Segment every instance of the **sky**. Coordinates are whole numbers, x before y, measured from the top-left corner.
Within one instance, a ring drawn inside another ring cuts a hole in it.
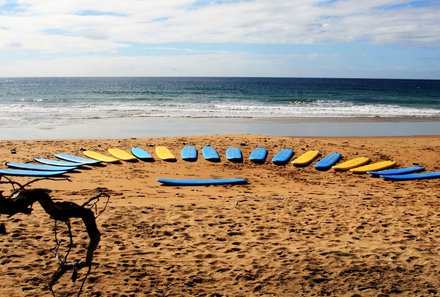
[[[440,0],[405,1],[401,0],[127,0],[120,1],[87,0],[0,0],[0,77],[91,76],[237,76],[260,77],[332,77],[440,79]]]

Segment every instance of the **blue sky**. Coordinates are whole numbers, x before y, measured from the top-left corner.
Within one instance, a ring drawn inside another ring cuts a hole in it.
[[[0,0],[0,76],[233,76],[310,77],[426,78],[440,79],[440,1],[367,0],[170,0],[152,1],[126,0],[122,1],[86,0]]]

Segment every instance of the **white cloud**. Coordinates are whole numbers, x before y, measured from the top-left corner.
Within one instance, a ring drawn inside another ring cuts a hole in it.
[[[259,63],[255,61],[255,57],[244,54],[237,54],[231,53],[219,54],[210,54],[182,56],[164,56],[144,57],[140,56],[130,57],[114,57],[82,56],[51,59],[32,59],[32,68],[29,67],[29,60],[25,59],[17,61],[0,61],[4,65],[0,69],[0,76],[95,76],[112,75],[116,73],[121,76],[218,76],[222,75],[233,76],[243,76],[250,70],[255,68]]]
[[[438,49],[440,45],[440,4],[429,7],[412,7],[409,0],[340,0],[336,1],[314,0],[271,0],[221,1],[173,0],[150,1],[130,0],[119,1],[89,0],[61,0],[57,1],[37,0],[17,0],[17,8],[1,11],[2,3],[12,3],[0,0],[0,76],[50,76],[155,75],[178,76],[182,75],[211,76],[223,75],[230,76],[321,76],[331,72],[340,77],[340,69],[352,69],[354,76],[358,76],[357,64],[353,63],[346,67],[342,58],[338,60],[330,55],[343,53],[326,52],[310,46],[314,44],[355,44],[360,41],[365,44],[396,45],[411,48]],[[291,45],[306,44],[308,50],[291,54],[284,48],[272,53],[259,47],[248,47],[244,48],[243,44],[278,45]],[[438,70],[434,71],[430,76],[438,77]],[[208,44],[219,44],[213,48]],[[382,72],[388,71],[380,66]],[[334,64],[326,63],[330,59]]]
[[[346,77],[429,78],[438,78],[440,69],[436,64],[437,60],[406,64],[407,59],[397,59],[397,62],[381,63],[374,63],[366,62],[361,65],[357,64],[358,60],[366,59],[371,62],[373,58],[360,53],[349,56],[335,53],[273,54],[272,55],[228,52],[201,52],[191,54],[151,56],[114,56],[104,57],[97,55],[82,55],[67,57],[54,57],[49,55],[45,57],[37,57],[23,56],[18,59],[9,59],[0,54],[0,77],[28,76],[32,77],[53,76],[182,76],[222,76],[303,77]]]
[[[112,48],[118,48],[128,43],[167,43],[172,42],[191,43],[257,43],[288,44],[316,43],[330,41],[351,41],[360,39],[371,40],[377,43],[395,43],[435,47],[440,46],[440,6],[425,8],[377,9],[402,3],[406,1],[386,0],[360,1],[356,0],[341,0],[322,5],[323,0],[261,0],[219,3],[211,2],[207,5],[189,9],[195,0],[139,1],[135,0],[113,1],[109,6],[109,1],[85,0],[74,1],[18,0],[22,8],[20,14],[0,15],[0,23],[4,24],[0,34],[0,47],[4,48],[12,44],[21,44],[23,49],[89,52],[106,51]],[[48,34],[47,31],[54,29],[66,32],[66,36]],[[83,12],[100,12],[104,14],[88,15]]]

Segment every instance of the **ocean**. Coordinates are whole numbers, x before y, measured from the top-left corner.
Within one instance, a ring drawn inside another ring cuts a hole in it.
[[[400,118],[404,117],[440,119],[440,80],[353,79],[313,78],[219,78],[185,77],[125,77],[123,78],[0,78],[0,127],[17,127],[21,125],[40,124],[59,125],[91,119],[156,118],[253,118],[257,119],[284,118]]]

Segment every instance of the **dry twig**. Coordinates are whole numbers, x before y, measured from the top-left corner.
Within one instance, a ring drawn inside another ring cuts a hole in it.
[[[58,269],[52,276],[47,285],[48,289],[54,294],[53,287],[58,281],[67,271],[72,270],[72,281],[76,281],[78,271],[84,267],[88,267],[88,270],[79,289],[78,296],[80,295],[84,284],[91,270],[94,253],[100,241],[100,233],[96,224],[96,219],[105,209],[108,203],[110,196],[106,193],[102,192],[91,198],[81,205],[71,202],[54,202],[52,198],[49,194],[51,191],[47,189],[25,189],[25,187],[35,182],[46,178],[39,178],[22,185],[8,178],[8,182],[0,182],[12,184],[13,192],[9,197],[4,197],[0,191],[0,214],[5,214],[12,216],[18,213],[31,214],[33,204],[38,201],[44,210],[55,222],[55,245],[53,252],[58,262]],[[78,218],[82,219],[89,237],[85,260],[68,261],[68,257],[71,251],[73,244],[73,239],[70,220],[72,218]],[[61,243],[58,239],[57,234],[57,221],[62,221],[67,225],[69,237],[69,245],[67,251],[63,258],[59,253]],[[101,197],[106,197],[107,199],[103,209],[96,216],[91,208],[95,208],[97,212],[97,205]],[[14,186],[18,186],[17,190]]]

